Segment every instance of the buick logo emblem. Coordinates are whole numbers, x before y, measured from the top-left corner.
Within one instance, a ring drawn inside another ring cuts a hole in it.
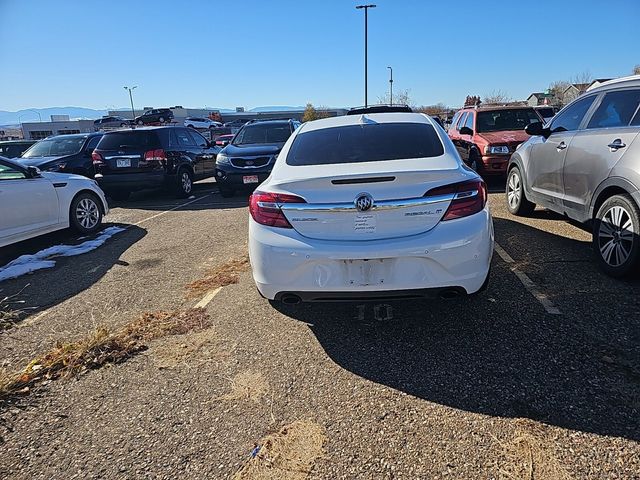
[[[362,212],[370,210],[373,207],[374,203],[373,197],[367,193],[362,193],[357,196],[354,203],[357,210]]]

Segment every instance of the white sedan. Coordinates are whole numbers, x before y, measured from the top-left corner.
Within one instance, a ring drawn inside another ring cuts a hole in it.
[[[494,242],[493,224],[487,201],[487,187],[477,174],[465,166],[445,132],[426,115],[415,113],[366,113],[307,122],[294,132],[279,154],[270,177],[257,188],[250,200],[249,249],[253,276],[259,291],[266,298],[291,304],[306,301],[401,298],[430,296],[451,297],[479,292],[487,283]]]
[[[187,117],[184,122],[184,125],[189,128],[199,129],[203,129],[216,128],[222,126],[222,123],[214,121],[208,118],[196,117]]]
[[[47,172],[41,172],[34,167],[27,167],[0,156],[0,247],[65,228],[72,227],[82,234],[92,233],[99,229],[104,215],[108,214],[108,207],[104,194],[95,181],[79,175]]]

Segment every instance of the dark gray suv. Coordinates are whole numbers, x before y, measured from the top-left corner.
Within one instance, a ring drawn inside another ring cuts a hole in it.
[[[588,91],[566,106],[547,124],[533,123],[525,128],[531,138],[520,146],[512,156],[508,165],[506,198],[509,211],[516,215],[529,215],[537,204],[575,220],[593,225],[593,246],[602,269],[610,275],[619,277],[637,273],[640,257],[640,127],[640,75],[610,81]]]

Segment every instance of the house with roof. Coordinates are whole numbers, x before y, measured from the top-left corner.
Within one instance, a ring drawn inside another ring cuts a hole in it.
[[[612,80],[612,78],[600,78],[598,79],[594,79],[589,85],[587,89],[588,90],[595,88],[608,81]]]
[[[563,102],[566,104],[572,101],[579,96],[585,92],[590,85],[590,83],[573,83],[566,87],[562,94],[563,98]]]
[[[533,107],[543,105],[551,105],[555,103],[555,99],[553,95],[547,92],[534,92],[528,97],[526,101],[528,105]]]

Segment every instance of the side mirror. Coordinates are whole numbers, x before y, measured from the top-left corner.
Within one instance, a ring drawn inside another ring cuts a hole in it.
[[[535,122],[528,124],[525,128],[525,133],[531,136],[542,136],[549,137],[549,130],[544,128],[542,122]]]
[[[32,166],[28,166],[27,169],[28,174],[30,178],[37,178],[41,176],[41,174],[40,170],[36,167]]]
[[[462,135],[473,135],[473,131],[471,128],[464,126],[458,132]]]

